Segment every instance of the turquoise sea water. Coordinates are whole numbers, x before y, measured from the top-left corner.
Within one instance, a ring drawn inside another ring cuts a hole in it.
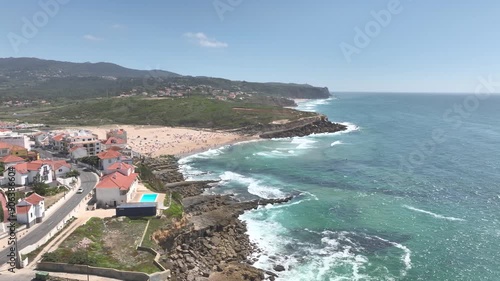
[[[500,281],[500,96],[494,96],[478,101],[466,95],[365,94],[341,93],[332,99],[301,104],[299,108],[324,113],[333,121],[349,122],[350,132],[285,139],[261,141],[230,146],[181,159],[182,167],[189,178],[219,178],[223,181],[207,193],[234,193],[242,199],[280,197],[291,194],[296,195],[295,199],[285,205],[267,206],[246,213],[240,217],[247,222],[250,238],[263,249],[255,265],[270,270],[275,263],[287,267],[278,280],[440,280],[464,280]],[[455,105],[463,105],[465,101],[467,109],[453,112]]]

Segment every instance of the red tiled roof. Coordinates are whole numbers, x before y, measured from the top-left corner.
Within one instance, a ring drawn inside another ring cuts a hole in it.
[[[116,151],[110,150],[112,151],[108,151],[100,152],[97,156],[101,159],[106,159],[117,158],[121,156],[122,156],[122,154]]]
[[[15,151],[20,150],[27,150],[26,148],[21,146],[15,145],[11,145],[11,150]]]
[[[105,176],[101,178],[100,182],[97,184],[96,188],[118,188],[121,190],[129,190],[132,184],[137,178],[138,174],[133,172],[130,176],[126,176],[118,172],[113,173]]]
[[[29,205],[16,206],[16,212],[18,215],[21,214],[25,214],[29,212],[32,207],[32,205],[31,204],[27,204]]]
[[[126,169],[135,168],[131,165],[126,163],[125,163],[118,162],[114,163],[107,168],[109,170],[111,170]]]
[[[54,140],[57,141],[61,141],[64,137],[66,135],[62,134],[59,134],[51,138]]]
[[[39,160],[33,161],[30,163],[39,164],[46,164],[50,166],[52,170],[57,170],[61,167],[65,166],[66,167],[71,168],[71,165],[64,160],[52,160],[42,159],[44,160]]]
[[[0,159],[0,162],[7,163],[23,162],[26,161],[22,158],[17,156],[12,155],[8,155]]]
[[[11,147],[11,145],[7,143],[3,142],[0,142],[0,149],[7,149],[5,148],[10,149]]]
[[[34,193],[29,196],[25,198],[25,202],[26,201],[34,205],[38,205],[39,203],[40,202],[44,200],[44,197],[41,196],[36,193]]]
[[[21,163],[15,165],[14,167],[16,170],[16,171],[21,173],[24,174],[28,173],[30,171],[36,171],[40,169],[44,164],[43,162],[39,162],[43,160],[37,160],[37,161]]]
[[[16,164],[14,167],[17,173],[18,172],[22,174],[26,174],[29,173],[27,165],[27,163],[19,163],[21,164]]]

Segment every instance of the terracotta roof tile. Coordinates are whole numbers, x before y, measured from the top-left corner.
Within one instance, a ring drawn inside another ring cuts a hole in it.
[[[132,165],[125,163],[115,162],[117,163],[114,163],[107,168],[109,170],[125,169],[134,168]]]
[[[34,205],[38,205],[39,203],[40,202],[44,200],[44,197],[41,196],[36,193],[34,193],[29,196],[25,198],[25,202],[26,201]]]
[[[25,214],[29,212],[32,207],[32,204],[24,200],[23,200],[17,204],[16,207],[16,213],[19,214]]]
[[[12,145],[9,144],[4,142],[0,142],[0,149],[10,149]]]
[[[0,162],[7,163],[23,162],[26,161],[22,158],[14,155],[9,155],[0,159]]]
[[[105,159],[118,158],[123,155],[122,154],[116,151],[110,150],[112,151],[108,151],[100,152],[97,156],[101,159]]]
[[[121,190],[129,190],[132,184],[137,178],[138,174],[133,172],[130,176],[126,176],[118,172],[113,173],[105,176],[101,178],[100,182],[97,184],[96,188],[118,188]]]

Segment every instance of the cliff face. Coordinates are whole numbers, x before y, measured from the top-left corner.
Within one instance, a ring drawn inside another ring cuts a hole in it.
[[[319,115],[303,118],[296,121],[277,124],[261,124],[248,127],[239,130],[240,133],[250,135],[259,135],[259,137],[268,139],[273,138],[299,137],[321,133],[331,133],[346,130],[346,126],[341,124],[330,122],[326,116],[317,114]]]
[[[167,228],[160,229],[153,233],[152,237],[164,251],[161,262],[171,270],[172,280],[181,281],[259,281],[268,279],[273,280],[277,275],[272,272],[265,272],[252,266],[253,260],[248,260],[251,254],[260,251],[250,241],[247,232],[246,224],[237,218],[245,211],[253,209],[260,205],[277,204],[289,201],[292,197],[277,199],[263,199],[240,202],[230,195],[202,195],[205,189],[210,187],[213,181],[200,181],[196,182],[184,181],[182,174],[177,173],[178,165],[173,157],[168,158],[142,159],[142,165],[147,165],[149,174],[161,182],[160,190],[168,192],[177,192],[183,197],[182,202],[184,213],[182,218],[174,222]]]
[[[252,261],[248,260],[249,255],[258,250],[250,241],[246,231],[246,224],[238,219],[243,212],[255,208],[260,205],[283,203],[289,201],[292,197],[280,199],[265,199],[243,202],[239,202],[230,196],[212,195],[200,195],[184,198],[183,203],[186,213],[186,227],[181,230],[155,233],[155,238],[169,255],[165,261],[170,267],[177,280],[234,280],[251,280],[255,281],[264,280],[264,272],[251,266]],[[248,264],[239,264],[244,261]],[[267,272],[273,277],[273,273]]]
[[[259,135],[262,138],[275,138],[298,137],[306,136],[308,135],[322,133],[332,133],[346,130],[348,127],[342,124],[334,123],[330,122],[325,116],[319,116],[319,117],[302,124],[290,124],[281,129],[277,130],[271,131],[266,132]]]

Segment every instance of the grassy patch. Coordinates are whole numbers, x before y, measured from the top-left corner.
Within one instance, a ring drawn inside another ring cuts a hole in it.
[[[147,223],[147,218],[130,219],[125,217],[108,219],[92,218],[84,225],[76,229],[60,246],[55,252],[44,254],[44,260],[48,261],[67,262],[77,264],[86,264],[99,267],[114,268],[120,270],[138,271],[147,273],[151,273],[159,271],[157,267],[153,264],[153,256],[147,252],[137,251],[136,248],[141,238]]]
[[[173,199],[173,195],[172,198],[171,204],[169,208],[163,211],[164,214],[169,218],[173,218],[178,219],[182,218],[183,214],[183,205],[179,202]],[[168,196],[165,197],[164,205],[167,206],[168,206],[169,200]]]
[[[58,232],[45,243],[44,244],[33,251],[27,254],[22,256],[23,258],[28,257],[28,262],[32,262],[35,257],[52,241],[56,238],[62,233],[63,233],[66,228],[68,228],[75,219],[73,216],[67,223],[62,230]]]
[[[170,225],[170,221],[168,220],[163,219],[154,217],[149,220],[149,224],[148,229],[147,229],[142,243],[141,246],[148,247],[156,250],[160,250],[160,248],[151,238],[152,234],[156,231],[160,229],[164,228]]]
[[[291,120],[315,115],[315,113],[303,112],[291,109],[239,101],[221,101],[199,96],[192,96],[184,98],[154,100],[138,98],[116,98],[76,101],[72,104],[50,109],[44,108],[42,112],[32,111],[29,115],[22,117],[25,121],[33,121],[43,119],[45,124],[56,125],[71,125],[75,126],[113,124],[154,125],[167,126],[177,126],[203,128],[231,129],[260,124],[266,124],[276,120],[286,119]]]
[[[137,169],[141,179],[142,179],[143,183],[149,190],[160,193],[164,193],[163,189],[164,185],[162,181],[156,177],[152,171],[147,165],[143,164],[137,164]]]
[[[45,203],[46,207],[44,208],[48,209],[53,205],[65,195],[65,192],[60,192],[56,194],[51,196],[45,197]],[[65,188],[64,186],[63,188]]]

